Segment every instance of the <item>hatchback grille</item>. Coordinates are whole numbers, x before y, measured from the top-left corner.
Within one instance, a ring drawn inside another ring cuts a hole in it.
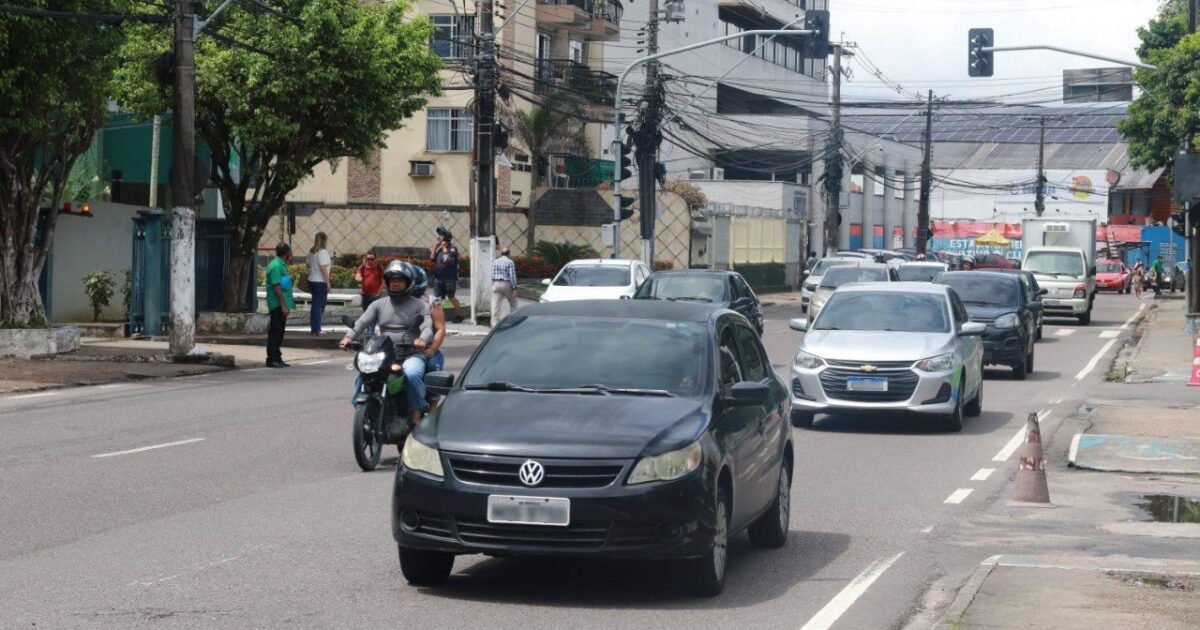
[[[593,549],[603,547],[608,537],[609,525],[605,523],[582,523],[561,527],[496,524],[459,518],[456,520],[459,537],[464,543],[485,546],[516,546],[560,548]]]
[[[545,469],[544,480],[536,487],[553,488],[601,488],[611,484],[619,477],[625,466],[624,462],[609,460],[537,460]],[[519,479],[518,470],[528,458],[518,458],[449,454],[450,467],[456,478],[463,482],[488,485],[526,487]]]
[[[898,370],[911,368],[915,361],[853,361],[825,360],[830,367],[861,371],[862,367],[868,365],[872,366],[878,370]]]
[[[830,368],[823,371],[820,377],[821,383],[827,397],[852,402],[900,402],[910,399],[920,378],[910,370],[880,374],[868,374],[857,370],[835,369]],[[860,377],[863,376],[876,376],[888,378],[888,392],[879,392],[849,391],[847,384],[847,377]]]

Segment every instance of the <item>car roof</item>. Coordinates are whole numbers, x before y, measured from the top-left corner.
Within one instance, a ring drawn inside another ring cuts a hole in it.
[[[1037,246],[1031,248],[1026,254],[1035,252],[1036,251],[1061,252],[1078,253],[1082,252],[1081,248],[1057,246]]]
[[[554,302],[531,305],[523,308],[514,314],[533,317],[544,316],[608,318],[621,319],[645,319],[701,323],[708,322],[714,315],[726,310],[717,305],[691,302],[679,302],[656,300],[580,300],[576,301]]]
[[[925,266],[942,268],[946,268],[946,263],[938,261],[932,261],[926,260],[924,261],[906,261],[900,266],[905,267],[918,267]]]
[[[924,282],[891,282],[884,285],[877,283],[857,283],[846,285],[838,289],[838,293],[850,293],[879,292],[892,293],[896,292],[938,295],[945,295],[950,288],[946,286]]]
[[[991,279],[1013,282],[1019,282],[1019,279],[1010,273],[988,270],[983,270],[979,271],[974,270],[970,271],[946,271],[938,277],[965,277]]]
[[[673,276],[683,276],[687,275],[698,276],[731,277],[741,275],[735,272],[724,270],[696,269],[680,269],[678,270],[664,270],[656,271],[651,274],[651,277],[668,275]]]
[[[587,265],[616,266],[629,266],[639,261],[628,259],[579,259],[568,262],[566,266]]]
[[[868,262],[855,266],[856,269],[882,269],[886,270],[891,268],[890,266],[884,263]],[[833,269],[828,270],[832,271]]]

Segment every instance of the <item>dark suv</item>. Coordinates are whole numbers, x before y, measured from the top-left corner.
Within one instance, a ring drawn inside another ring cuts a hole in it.
[[[933,282],[949,286],[955,290],[965,305],[972,321],[987,324],[987,329],[983,336],[984,348],[984,364],[989,365],[1009,365],[1013,370],[1013,378],[1021,380],[1034,369],[1034,345],[1037,333],[1037,310],[1019,276],[1010,273],[969,271],[971,272],[946,272],[938,276]]]

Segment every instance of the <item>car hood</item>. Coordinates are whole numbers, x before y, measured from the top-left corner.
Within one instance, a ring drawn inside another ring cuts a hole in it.
[[[1123,278],[1123,274],[1118,272],[1100,272],[1096,274],[1096,279],[1099,281],[1109,282],[1118,281]]]
[[[618,299],[624,295],[632,295],[631,287],[627,286],[613,287],[567,286],[551,286],[543,293],[542,300],[550,302],[598,299]]]
[[[851,361],[916,361],[943,353],[954,337],[951,333],[913,333],[882,331],[837,331],[816,330],[806,333],[803,349],[824,359]]]
[[[992,321],[1005,314],[1018,312],[1018,308],[1011,306],[995,306],[968,304],[966,306],[969,316],[972,321],[988,322]]]
[[[645,451],[662,452],[683,446],[697,438],[706,428],[706,403],[703,399],[608,395],[549,394],[457,390],[448,396],[434,417],[436,422],[420,424],[416,435],[433,438],[441,450],[471,453],[539,457],[633,459]]]

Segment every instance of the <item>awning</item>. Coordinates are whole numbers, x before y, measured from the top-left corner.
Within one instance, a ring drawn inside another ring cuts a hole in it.
[[[1153,188],[1165,171],[1165,167],[1148,172],[1144,170],[1129,168],[1121,172],[1120,178],[1117,184],[1111,190],[1147,190]]]
[[[1011,240],[1001,235],[994,229],[989,231],[984,235],[974,239],[975,244],[979,245],[992,246],[1007,247],[1011,245]]]

